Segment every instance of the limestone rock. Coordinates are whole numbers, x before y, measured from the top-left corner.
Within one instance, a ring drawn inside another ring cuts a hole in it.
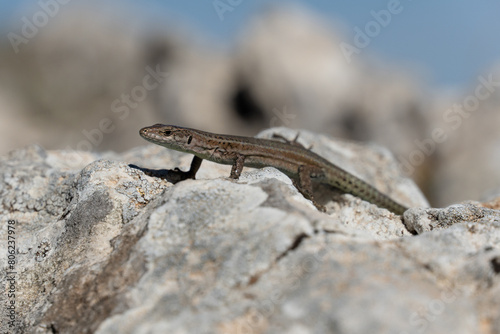
[[[274,168],[245,169],[239,181],[228,179],[229,167],[206,162],[202,164],[198,179],[171,184],[166,180],[147,176],[140,168],[187,168],[192,157],[152,145],[122,153],[95,154],[44,150],[34,145],[0,158],[1,240],[7,240],[7,221],[15,221],[16,252],[15,275],[16,333],[282,333],[492,333],[500,331],[500,252],[499,248],[500,226],[498,220],[486,218],[498,216],[498,210],[482,208],[489,213],[479,220],[477,214],[463,215],[462,221],[416,235],[407,230],[400,217],[352,196],[327,188],[317,189],[327,199],[327,213],[320,212],[296,190],[289,178]],[[342,142],[301,130],[299,141],[327,158],[359,175],[406,204],[427,207],[426,201],[413,183],[403,177],[385,149],[348,142]],[[289,139],[295,137],[295,130],[273,129]],[[0,259],[6,273],[6,251],[1,251]],[[453,211],[441,211],[445,220]],[[271,136],[269,130],[260,136]]]

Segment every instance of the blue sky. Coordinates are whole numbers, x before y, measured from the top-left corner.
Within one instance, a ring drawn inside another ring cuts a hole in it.
[[[500,59],[500,0],[444,0],[438,1],[400,0],[401,12],[391,18],[391,23],[382,29],[379,35],[373,38],[369,46],[364,50],[388,62],[394,62],[403,66],[412,65],[426,73],[425,77],[432,83],[444,87],[464,87],[474,83],[478,74],[487,73]],[[255,0],[185,0],[179,1],[157,0],[129,1],[114,1],[115,6],[125,6],[135,14],[129,18],[141,18],[147,22],[179,22],[208,39],[230,44],[246,22],[264,6],[275,3],[288,4],[293,1]],[[298,0],[294,1],[310,11],[317,13],[334,26],[341,27],[346,41],[352,41],[355,26],[362,28],[373,19],[371,12],[387,9],[389,2],[399,0],[359,0],[354,3],[350,1],[312,0]],[[0,20],[9,22],[20,29],[22,16],[34,13],[27,6],[38,6],[37,3],[57,0],[20,0],[14,1],[0,0]],[[228,4],[232,10],[225,12],[222,21],[213,6],[216,1]]]

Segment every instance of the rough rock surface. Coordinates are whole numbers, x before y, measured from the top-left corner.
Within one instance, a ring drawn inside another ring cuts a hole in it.
[[[59,151],[45,151],[36,145],[14,151],[0,159],[1,239],[5,249],[8,232],[8,221],[15,221],[15,282],[16,328],[10,332],[25,333],[493,333],[500,333],[500,214],[497,200],[483,205],[465,204],[461,207],[432,211],[414,184],[402,176],[387,151],[377,147],[337,141],[303,131],[299,140],[328,159],[361,176],[398,200],[414,207],[403,216],[413,222],[408,230],[401,217],[352,196],[325,187],[317,190],[325,201],[327,213],[320,212],[295,189],[288,177],[272,168],[257,170],[245,169],[239,181],[229,180],[229,167],[206,162],[202,164],[197,180],[187,180],[174,185],[165,180],[148,176],[139,168],[187,168],[192,157],[151,144],[119,155],[111,153],[97,155]],[[289,139],[296,133],[286,129],[273,129]],[[7,272],[6,248],[0,255],[3,271]],[[2,305],[13,300],[2,293]],[[416,226],[439,226],[428,231]],[[7,290],[12,283],[2,278]],[[2,331],[8,330],[2,317]]]

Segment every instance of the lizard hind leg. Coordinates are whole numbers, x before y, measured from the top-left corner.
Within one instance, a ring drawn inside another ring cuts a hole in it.
[[[231,172],[230,174],[230,178],[235,179],[239,179],[240,176],[244,166],[245,156],[241,154],[238,154],[232,166]]]
[[[307,148],[305,146],[298,142],[298,139],[300,134],[298,131],[294,139],[290,141],[290,140],[280,134],[274,133],[272,137],[275,138],[279,139],[291,145],[296,146],[309,150],[313,147],[312,145]]]
[[[312,178],[316,178],[322,176],[322,170],[318,168],[304,165],[301,165],[298,170],[298,184],[295,179],[292,181],[301,194],[306,198],[312,201],[312,202],[319,211],[325,212],[326,208],[322,205],[316,202],[314,197],[313,190]]]

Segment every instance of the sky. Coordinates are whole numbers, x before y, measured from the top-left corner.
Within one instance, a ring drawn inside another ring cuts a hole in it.
[[[356,29],[365,30],[367,24],[375,20],[374,13],[391,8],[398,8],[397,13],[391,14],[390,22],[385,26],[381,26],[378,34],[370,39],[370,43],[365,50],[386,62],[421,69],[430,83],[443,87],[464,87],[474,83],[478,75],[487,73],[494,66],[500,62],[500,0],[442,0],[438,1],[410,0],[360,0],[356,1],[308,0],[285,1],[265,0],[145,0],[139,1],[124,0],[114,2],[115,6],[124,6],[135,15],[128,17],[146,22],[171,21],[179,23],[207,39],[230,45],[247,22],[265,6],[271,4],[289,5],[295,3],[320,16],[333,27],[341,28],[344,41],[353,41]],[[13,30],[22,26],[22,17],[33,15],[35,9],[40,9],[40,4],[64,0],[0,0],[0,21],[9,22]]]

